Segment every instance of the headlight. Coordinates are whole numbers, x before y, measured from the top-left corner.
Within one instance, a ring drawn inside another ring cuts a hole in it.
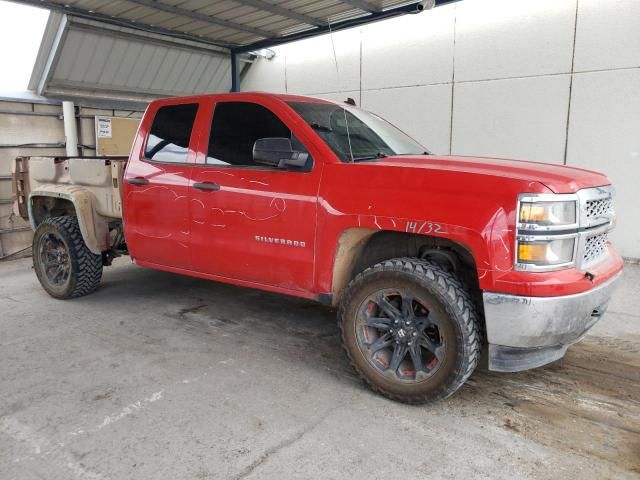
[[[531,264],[541,266],[551,266],[566,265],[573,262],[575,245],[576,238],[567,238],[547,240],[519,240],[517,254],[519,264]]]
[[[518,196],[515,212],[515,249],[513,255],[514,269],[531,272],[546,272],[571,268],[586,272],[588,268],[605,258],[608,253],[606,242],[606,235],[615,221],[612,204],[613,190],[612,186],[603,186],[581,189],[574,193],[523,193]]]
[[[574,264],[578,235],[578,229],[580,221],[578,211],[578,197],[574,194],[524,194],[519,197],[517,212],[517,233],[515,259],[515,265],[517,269],[532,271],[547,271],[570,267]]]
[[[526,201],[524,198],[520,203],[518,215],[518,222],[524,224],[530,224],[542,227],[563,227],[575,225],[577,221],[576,201]]]

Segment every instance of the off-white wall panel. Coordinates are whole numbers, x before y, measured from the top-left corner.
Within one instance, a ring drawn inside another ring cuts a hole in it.
[[[360,89],[360,29],[352,29],[305,40],[288,45],[286,51],[287,60],[286,69],[287,92],[301,94],[315,92],[330,92],[356,90]],[[334,59],[334,46],[336,55]]]
[[[456,81],[491,79],[570,72],[575,19],[576,0],[468,0],[457,4],[455,59],[455,75]]]
[[[286,93],[286,88],[285,65],[286,67],[285,48],[274,48],[276,55],[273,59],[257,58],[254,63],[250,66],[242,81],[242,91],[262,91],[274,93]]]
[[[101,109],[85,107],[80,107],[80,111],[82,115],[91,115],[95,116],[96,115],[107,116],[112,115],[113,111],[114,110],[108,109]]]
[[[29,103],[11,102],[0,100],[0,107],[2,110],[19,111],[32,111],[34,107],[38,107],[41,105],[36,105]]]
[[[640,0],[611,0],[603,2],[602,0],[579,0],[574,70],[580,71],[632,67],[640,67]]]
[[[64,140],[63,122],[59,118],[48,116],[44,117],[36,116],[16,115],[0,114],[0,144],[16,144],[39,143],[56,143]]]
[[[96,140],[95,137],[95,123],[93,118],[81,118],[79,122],[79,141],[82,145],[95,147]],[[81,151],[81,155],[95,155],[95,148],[87,149],[89,148],[85,148]]]
[[[310,94],[310,96],[324,99],[339,102],[343,102],[350,98],[354,99],[359,106],[360,102],[360,93],[358,89],[353,91],[334,92],[328,93],[324,93]]]
[[[455,10],[455,5],[438,8],[425,14],[404,16],[386,21],[372,24],[362,30],[362,88],[366,90],[388,87],[422,85],[451,82],[453,71],[453,45]]]
[[[454,109],[452,144],[452,153],[466,155],[480,155],[563,163],[564,157],[570,75],[476,82],[456,84],[454,91]]]
[[[451,88],[451,84],[436,85],[415,87],[407,87],[381,90],[363,91],[362,106],[366,109],[378,114],[387,119],[409,135],[417,140],[432,152],[439,154],[448,154],[450,145]]]
[[[38,112],[55,113],[60,114],[61,112],[61,106],[56,104],[33,104],[32,108],[34,112]],[[26,105],[27,107],[31,107],[31,104],[23,104],[21,105]]]
[[[113,115],[117,117],[121,117],[134,118],[141,119],[143,115],[143,112],[134,112],[127,110],[113,110]]]
[[[573,84],[568,149],[568,164],[571,165],[604,172],[610,177],[617,190],[616,205],[618,224],[612,235],[615,244],[625,256],[640,258],[640,87],[640,69],[587,73],[575,75]]]

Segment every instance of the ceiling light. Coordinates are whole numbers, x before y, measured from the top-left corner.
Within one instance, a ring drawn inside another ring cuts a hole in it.
[[[275,51],[274,51],[270,49],[265,48],[258,50],[249,52],[250,55],[253,55],[259,57],[265,58],[269,60],[273,59],[276,55]]]

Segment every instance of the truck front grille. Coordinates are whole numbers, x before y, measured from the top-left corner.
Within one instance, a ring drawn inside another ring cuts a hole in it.
[[[585,207],[587,218],[591,220],[599,218],[606,218],[610,216],[612,211],[612,197],[599,199],[587,201]]]
[[[595,263],[607,254],[607,239],[608,235],[605,231],[605,233],[598,234],[587,238],[584,246],[583,255],[583,266],[590,265]]]
[[[578,196],[580,200],[581,219],[580,224],[581,230],[578,234],[578,268],[584,270],[605,259],[608,253],[607,243],[608,239],[608,232],[613,228],[615,216],[613,197],[614,193],[612,186],[585,189],[579,191]]]

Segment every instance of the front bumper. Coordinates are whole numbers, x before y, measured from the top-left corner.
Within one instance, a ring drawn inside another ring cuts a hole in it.
[[[483,298],[487,337],[489,345],[489,369],[495,371],[514,372],[539,367],[562,357],[570,345],[578,341],[603,315],[620,275],[620,273],[606,282],[588,291],[572,295],[552,297],[531,297],[488,292],[483,293]]]

